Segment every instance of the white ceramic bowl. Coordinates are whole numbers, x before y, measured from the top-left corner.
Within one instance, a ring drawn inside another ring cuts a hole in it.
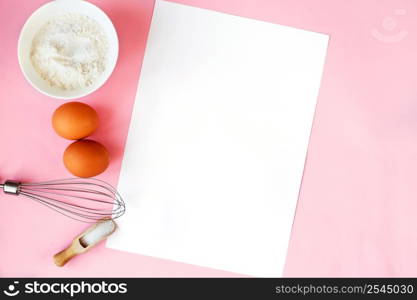
[[[116,64],[118,55],[118,39],[116,31],[111,21],[103,11],[94,5],[84,0],[54,0],[38,8],[29,18],[24,25],[21,31],[18,43],[18,58],[21,69],[25,77],[34,88],[43,93],[54,98],[65,99],[71,99],[83,97],[93,92],[102,86],[110,76]],[[76,13],[85,15],[95,20],[101,26],[107,37],[109,45],[106,68],[104,72],[89,86],[85,88],[73,90],[63,90],[57,87],[51,87],[36,71],[31,63],[30,56],[32,41],[35,35],[42,26],[49,20],[54,17],[67,13]]]

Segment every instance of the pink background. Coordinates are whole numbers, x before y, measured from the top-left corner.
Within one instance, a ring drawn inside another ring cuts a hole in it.
[[[177,2],[285,25],[326,33],[331,36],[298,206],[284,276],[417,276],[417,183],[417,85],[415,81],[417,77],[417,3],[413,0],[284,0],[182,0]],[[107,249],[103,244],[72,261],[64,268],[54,267],[51,257],[87,226],[63,217],[30,200],[0,195],[0,276],[51,276],[237,276],[230,273]],[[51,113],[64,101],[49,98],[35,91],[24,79],[18,66],[16,51],[18,35],[23,23],[36,8],[48,1],[42,0],[0,0],[0,179],[16,179],[32,181],[69,177],[61,161],[62,153],[69,142],[57,136],[50,126]],[[109,169],[99,177],[116,185],[153,7],[154,0],[94,0],[114,21],[120,40],[120,58],[112,77],[99,91],[81,100],[97,108],[103,124],[92,138],[104,143],[109,149],[113,159]],[[372,33],[376,28],[383,36],[393,36],[404,31],[396,41],[388,43],[374,37]]]

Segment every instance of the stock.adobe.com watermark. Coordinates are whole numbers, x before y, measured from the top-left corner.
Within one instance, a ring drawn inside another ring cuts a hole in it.
[[[94,282],[84,282],[86,281],[68,283],[64,282],[40,282],[36,280],[20,284],[19,281],[15,281],[7,286],[8,287],[2,291],[4,295],[11,297],[24,294],[28,295],[51,294],[67,295],[73,297],[79,294],[126,294],[128,290],[127,283],[107,283],[106,281]]]

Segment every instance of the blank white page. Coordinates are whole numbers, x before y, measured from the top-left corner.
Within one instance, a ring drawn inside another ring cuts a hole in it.
[[[255,276],[281,276],[284,264],[303,171],[310,132],[327,48],[328,36],[321,34],[164,1],[157,1],[152,21],[118,187],[126,202],[127,212],[118,222],[121,229],[107,242],[109,247],[136,253]]]

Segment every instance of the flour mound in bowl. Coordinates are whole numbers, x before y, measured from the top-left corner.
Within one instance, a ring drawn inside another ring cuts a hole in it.
[[[98,23],[89,17],[84,15],[72,13],[68,13],[53,18],[40,28],[36,34],[32,42],[30,56],[32,64],[41,77],[48,82],[49,85],[58,87],[64,90],[72,90],[84,88],[89,86],[104,72],[106,68],[108,48],[108,41],[104,32]]]

